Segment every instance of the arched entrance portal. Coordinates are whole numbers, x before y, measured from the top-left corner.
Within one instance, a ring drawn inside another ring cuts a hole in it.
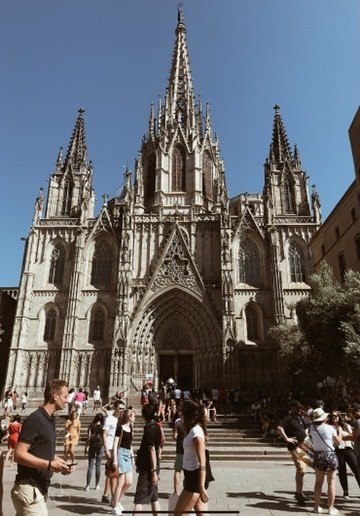
[[[168,378],[172,377],[177,385],[182,389],[187,388],[191,390],[194,386],[193,356],[192,354],[159,354],[159,379],[165,383]]]
[[[191,292],[187,289],[179,287],[163,290],[141,307],[141,317],[135,322],[132,343],[132,359],[129,372],[132,384],[141,386],[147,373],[153,373],[156,389],[162,381],[166,381],[171,375],[181,388],[197,389],[217,385],[222,385],[222,340],[219,324],[205,294]]]

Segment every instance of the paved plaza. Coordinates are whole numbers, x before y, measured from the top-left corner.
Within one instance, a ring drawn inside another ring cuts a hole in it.
[[[215,479],[209,486],[208,493],[210,498],[209,507],[211,514],[240,514],[244,516],[274,516],[287,515],[291,516],[304,515],[312,511],[312,503],[310,499],[307,507],[299,507],[294,501],[294,467],[290,461],[272,463],[270,462],[213,462],[212,467]],[[91,490],[85,493],[84,488],[87,464],[87,460],[80,460],[76,470],[69,477],[58,474],[54,475],[48,503],[50,516],[71,515],[78,514],[83,515],[111,515],[111,507],[100,503],[102,491]],[[360,515],[360,491],[353,477],[349,475],[350,499],[345,501],[339,496],[336,501],[336,507],[340,510],[342,515]],[[168,497],[172,490],[172,463],[162,463],[161,479],[159,490],[161,509],[167,515]],[[4,483],[3,516],[14,516],[15,512],[10,499],[10,493],[16,470],[16,465],[4,469]],[[137,476],[135,473],[133,484],[123,503],[125,510],[124,514],[131,514],[134,489]],[[307,474],[305,480],[305,494],[311,498],[314,484],[314,474],[311,469]],[[340,496],[342,491],[337,480],[337,491]],[[102,476],[102,485],[105,480]],[[143,507],[148,510],[149,506]]]

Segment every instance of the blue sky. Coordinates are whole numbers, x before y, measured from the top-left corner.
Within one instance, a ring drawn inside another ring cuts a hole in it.
[[[103,192],[112,195],[122,183],[124,166],[132,167],[146,129],[150,104],[165,92],[170,66],[177,15],[177,0],[63,0],[57,3],[46,0],[1,1],[0,12],[0,138],[2,186],[0,190],[0,233],[2,245],[0,256],[0,286],[18,285],[23,246],[20,238],[28,234],[34,203],[40,187],[45,189],[60,146],[67,148],[79,106],[84,107],[88,156],[94,163],[94,184],[99,208]],[[360,103],[360,1],[351,0],[182,0],[193,82],[195,93],[210,103],[213,131],[219,136],[221,156],[224,160],[229,194],[233,196],[240,192],[261,192],[263,184],[263,166],[270,144],[274,103],[279,104],[290,144],[298,144],[303,167],[310,177],[308,185],[317,184],[324,219],[355,177],[347,130]]]

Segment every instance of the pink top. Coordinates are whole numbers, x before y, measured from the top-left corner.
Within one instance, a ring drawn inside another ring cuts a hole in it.
[[[86,396],[85,396],[84,392],[77,392],[74,398],[75,401],[84,402],[86,400]]]

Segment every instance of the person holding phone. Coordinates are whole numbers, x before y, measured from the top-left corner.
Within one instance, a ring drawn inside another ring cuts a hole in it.
[[[183,442],[184,453],[183,460],[184,486],[176,505],[175,511],[178,516],[187,515],[193,509],[197,512],[204,514],[208,509],[208,497],[205,486],[206,476],[206,461],[205,446],[207,439],[207,434],[205,410],[203,405],[191,400],[185,400],[182,406],[182,418],[185,430],[185,436]]]
[[[14,485],[11,492],[12,501],[17,514],[32,514],[47,516],[48,512],[46,504],[48,490],[53,472],[60,472],[67,475],[73,471],[73,466],[68,466],[65,460],[55,455],[56,443],[56,431],[54,415],[56,411],[61,410],[65,407],[67,401],[68,387],[66,382],[58,378],[49,382],[44,391],[44,404],[27,417],[24,422],[15,450],[15,462],[19,463]]]

